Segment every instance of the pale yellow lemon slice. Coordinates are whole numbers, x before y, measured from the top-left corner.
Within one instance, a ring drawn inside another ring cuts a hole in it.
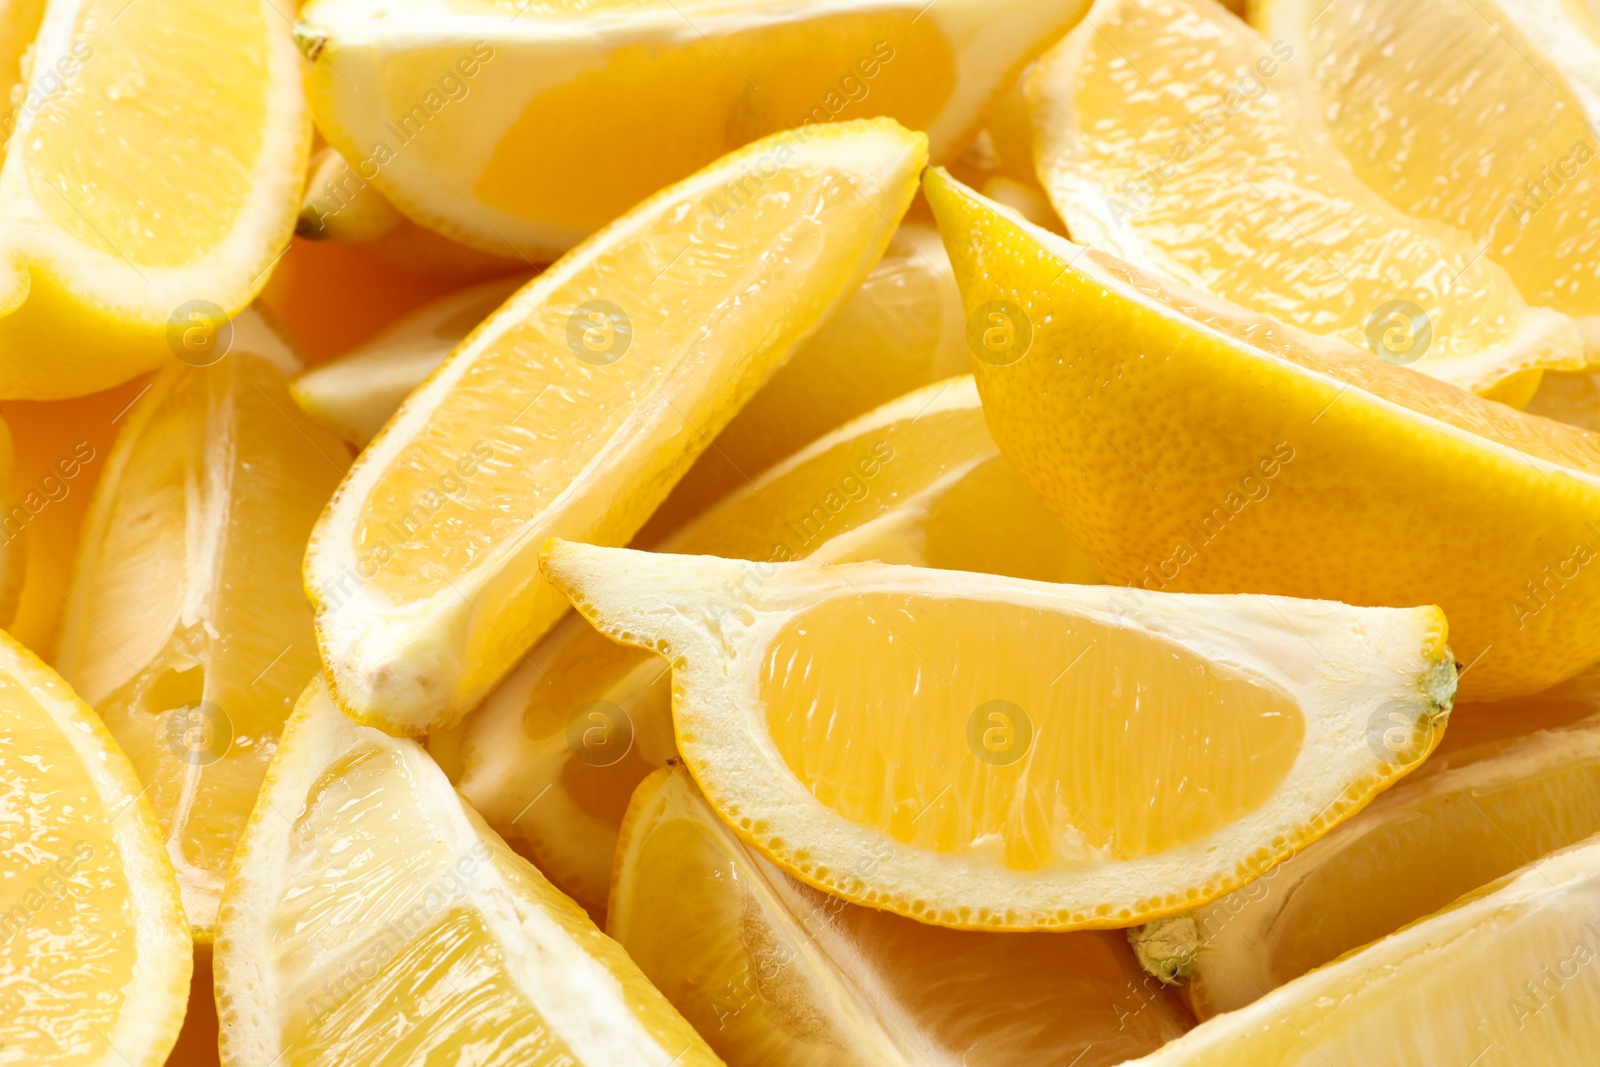
[[[167,1058],[183,1020],[192,963],[190,938],[173,871],[163,851],[154,815],[129,762],[92,710],[53,671],[6,634],[0,632],[0,776],[6,791],[0,803],[0,1020],[0,1059],[7,1063],[79,1067],[157,1067]]]
[[[1400,931],[1283,986],[1248,1007],[1213,1018],[1150,1056],[1131,1062],[1150,1067],[1323,1067],[1329,1064],[1404,1067],[1426,1064],[1501,1067],[1587,1063],[1600,1041],[1600,970],[1595,964],[1600,937],[1600,838],[1548,856]]]
[[[1514,410],[1167,281],[1048,233],[931,170],[925,186],[945,234],[967,306],[984,319],[990,346],[974,366],[989,423],[1001,448],[1109,577],[1147,590],[1268,593],[1402,606],[1434,602],[1444,608],[1463,669],[1462,699],[1480,701],[1534,694],[1600,659],[1600,444],[1592,434]]]
[[[306,586],[316,606],[318,637],[334,699],[358,721],[403,734],[451,725],[480,700],[565,610],[564,600],[539,578],[538,547],[552,533],[625,543],[727,421],[815,327],[846,299],[881,254],[912,196],[925,159],[925,138],[884,119],[826,125],[803,141],[785,133],[749,146],[640,205],[531,282],[487,321],[419,388],[359,458],[313,534],[306,560]],[[763,171],[740,210],[722,212],[723,186],[755,166]]]
[[[226,1067],[314,1067],[335,1063],[390,1067],[432,1062],[496,1067],[646,1065],[650,1067],[714,1067],[721,1062],[610,938],[482,823],[418,744],[353,724],[337,711],[320,681],[309,687],[287,727],[236,859],[222,910],[214,958],[222,1059]]]
[[[124,415],[86,518],[57,653],[57,665],[127,750],[157,815],[197,939],[208,942],[232,851],[247,821],[282,724],[319,665],[309,606],[299,585],[299,565],[312,524],[349,463],[346,446],[311,423],[290,400],[285,379],[300,367],[293,354],[256,311],[237,318],[231,352],[208,368],[176,367],[159,375]]]
[[[1166,277],[1468,389],[1521,405],[1532,394],[1540,369],[1578,369],[1586,363],[1576,329],[1565,315],[1527,303],[1506,271],[1486,258],[1470,236],[1437,223],[1412,219],[1356,180],[1336,150],[1315,135],[1292,87],[1305,57],[1284,42],[1268,40],[1207,0],[1099,0],[1084,23],[1037,63],[1029,84],[1040,178],[1075,239]]]
[[[209,339],[259,292],[291,236],[310,139],[309,113],[298,83],[298,59],[282,13],[271,0],[48,0],[11,123],[10,150],[0,171],[0,397],[46,399],[95,392],[177,359],[193,362],[208,352]]]
[[[509,0],[316,0],[303,9],[297,35],[309,62],[305,86],[321,131],[362,177],[416,222],[487,251],[537,262],[551,259],[652,193],[752,141],[785,129],[804,141],[820,123],[884,116],[926,133],[935,159],[957,153],[1022,65],[1081,16],[1080,0],[849,0],[811,8],[775,0],[736,4],[715,0],[527,4]],[[719,198],[727,211],[739,210],[757,187],[755,169],[727,174]]]
[[[1352,814],[1432,749],[1448,712],[1456,675],[1437,608],[1378,609],[1276,598],[1149,594],[1130,607],[1122,590],[875,563],[752,563],[551,541],[544,560],[549,577],[607,636],[658,652],[674,666],[673,717],[678,748],[711,803],[744,839],[785,870],[837,896],[940,925],[1024,929],[1124,926],[1193,907],[1239,887]],[[1394,751],[1373,741],[1391,728],[1405,735]]]
[[[987,434],[973,379],[966,377],[918,389],[830,433],[770,470],[661,545],[668,552],[711,553],[763,562],[804,557],[835,561],[870,560],[1000,573],[1051,581],[1098,582],[1098,573],[1012,471]],[[498,831],[525,851],[548,877],[597,914],[604,909],[618,830],[630,794],[645,774],[675,754],[670,715],[670,678],[667,666],[649,652],[617,644],[572,614],[547,636],[512,675],[451,736],[432,735],[429,750],[455,762],[458,787]]]
[[[1186,1014],[1171,994],[1142,973],[1120,932],[1014,933],[947,930],[845,902],[801,884],[763,859],[720,822],[682,766],[650,775],[634,794],[622,835],[607,929],[730,1064],[781,1067],[960,1064],[971,1067],[1049,1064],[1101,1067],[1149,1052],[1188,1029]]]

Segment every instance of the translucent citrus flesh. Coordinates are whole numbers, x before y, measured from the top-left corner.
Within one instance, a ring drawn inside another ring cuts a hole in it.
[[[264,25],[267,14],[259,0],[170,0],[161,4],[128,5],[119,0],[87,0],[79,16],[79,31],[94,50],[91,59],[80,64],[72,92],[60,95],[34,119],[23,151],[35,198],[57,226],[83,245],[153,268],[179,267],[204,257],[234,229],[258,167],[268,120],[268,35],[280,29]],[[169,143],[174,127],[190,130],[203,140],[205,151],[184,152],[181,168],[151,168],[150,145]],[[150,69],[150,57],[182,58]]]
[[[1432,338],[1415,369],[1427,371],[1454,356],[1473,356],[1510,341],[1528,310],[1507,274],[1482,258],[1467,235],[1417,224],[1352,180],[1337,156],[1308,133],[1295,96],[1285,88],[1300,61],[1217,9],[1179,0],[1126,0],[1104,6],[1092,30],[1080,26],[1081,62],[1071,68],[1063,46],[1046,59],[1032,86],[1033,95],[1067,94],[1077,114],[1076,139],[1064,148],[1064,134],[1048,143],[1040,171],[1070,225],[1093,213],[1116,239],[1157,251],[1208,292],[1368,351],[1367,318],[1391,301],[1408,300],[1424,309],[1431,321]],[[1094,192],[1071,188],[1066,171],[1093,181]],[[1573,367],[1583,365],[1575,347],[1559,355]],[[1404,352],[1417,341],[1410,335],[1394,342]]]
[[[1362,0],[1323,7],[1273,1],[1257,15],[1268,36],[1286,36],[1307,53],[1300,59],[1322,122],[1360,180],[1409,214],[1464,229],[1478,243],[1490,242],[1488,255],[1506,269],[1526,299],[1577,316],[1600,315],[1600,170],[1594,163],[1600,147],[1581,102],[1568,81],[1496,4],[1479,5],[1467,0],[1407,0],[1399,5]],[[1578,26],[1594,19],[1570,2]]]
[[[934,170],[926,183],[968,306],[999,298],[1014,301],[1034,324],[1029,352],[1008,366],[975,365],[986,412],[1002,450],[1108,576],[1152,590],[1272,593],[1361,604],[1440,604],[1449,619],[1452,645],[1463,665],[1462,701],[1497,700],[1539,692],[1586,667],[1600,654],[1600,571],[1569,561],[1600,548],[1600,537],[1587,526],[1600,502],[1600,447],[1590,433],[1511,409],[1363,354],[1311,348],[1269,321],[1218,301],[1204,303],[1094,250],[1084,252],[1003,216]],[[1529,528],[1549,532],[1537,542],[1526,537]]]
[[[8,0],[0,9],[0,102],[10,102],[13,89],[22,79],[22,61],[24,54],[35,38],[44,9],[44,0]],[[11,125],[0,126],[0,140],[10,137]],[[0,164],[5,160],[5,148],[0,143]],[[7,117],[13,125],[16,119],[8,111]]]
[[[14,677],[0,672],[0,765],[6,785],[6,817],[0,820],[0,853],[9,857],[0,935],[0,1049],[16,1063],[101,1064],[109,1052],[103,1035],[112,1030],[122,1011],[135,960],[129,887],[111,825],[112,816],[91,783],[80,756],[44,707]]]
[[[1010,603],[947,599],[928,594],[894,594],[823,602],[788,622],[764,654],[759,691],[769,733],[784,761],[819,800],[858,824],[884,829],[896,840],[944,852],[983,850],[1020,869],[1150,855],[1198,839],[1256,809],[1279,785],[1298,755],[1305,727],[1298,707],[1288,695],[1145,633]]]
[[[717,818],[681,769],[652,776],[639,788],[623,832],[609,928],[648,975],[729,1062],[792,1066],[958,1062],[976,1067],[1016,1063],[1112,1064],[1152,1050],[1187,1027],[1186,1015],[1169,994],[1140,971],[1121,933],[1011,934],[945,930],[847,903],[801,885],[747,849]]]
[[[290,401],[282,372],[262,358],[238,351],[210,369],[167,371],[130,413],[91,514],[73,588],[75,610],[66,622],[58,661],[121,743],[147,787],[183,889],[191,922],[207,936],[233,849],[250,813],[281,727],[299,692],[319,668],[309,606],[298,585],[300,563],[309,530],[349,461],[344,446],[306,420]]]

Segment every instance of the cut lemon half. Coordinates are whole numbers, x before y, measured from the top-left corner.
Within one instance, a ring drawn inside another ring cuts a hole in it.
[[[775,467],[663,544],[664,550],[752,559],[746,573],[758,575],[764,562],[806,557],[831,561],[870,560],[999,573],[1050,581],[1098,582],[1098,573],[998,453],[984,425],[975,384],[969,376],[916,390],[827,435]],[[524,850],[551,880],[597,914],[605,907],[619,825],[633,789],[649,770],[673,756],[669,668],[650,652],[618,644],[575,615],[568,615],[452,736],[459,788],[497,830]]]
[[[1526,300],[1569,314],[1578,323],[1591,358],[1600,361],[1600,139],[1600,23],[1582,0],[1410,0],[1384,5],[1325,5],[1298,0],[1256,0],[1251,18],[1266,37],[1280,39],[1294,49],[1298,60],[1285,92],[1302,97],[1300,112],[1339,149],[1356,177],[1403,211],[1462,230],[1511,276]]]
[[[0,632],[0,773],[8,794],[0,824],[0,854],[5,856],[0,912],[0,1054],[7,1062],[75,1067],[159,1067],[174,1044],[184,1015],[192,964],[190,940],[174,872],[164,853],[154,817],[131,765],[93,711],[51,670],[8,635]]]
[[[325,429],[359,448],[367,445],[407,397],[441,363],[457,345],[528,280],[526,274],[487,282],[440,299],[395,323],[371,341],[347,355],[299,374],[290,384],[291,393],[305,413]]]
[[[948,930],[845,902],[801,884],[765,861],[720,822],[683,767],[651,774],[632,799],[621,840],[607,930],[729,1063],[781,1067],[960,1064],[969,1067],[1033,1064],[1110,1065],[1153,1051],[1188,1028],[1186,1014],[1170,993],[1142,973],[1121,934],[1102,931],[1014,933]]]
[[[544,555],[547,575],[604,634],[665,655],[674,669],[673,715],[678,749],[710,801],[739,834],[786,871],[837,896],[940,925],[1024,929],[1124,926],[1198,905],[1237,888],[1355,812],[1432,748],[1443,729],[1456,679],[1437,608],[1375,609],[1280,598],[1150,595],[1128,609],[1121,590],[883,564],[750,563],[552,542]],[[1402,757],[1374,745],[1371,731],[1391,719],[1410,724]]]
[[[1247,1007],[1209,1020],[1136,1064],[1146,1067],[1318,1067],[1332,1063],[1392,1067],[1439,1064],[1503,1067],[1586,1063],[1600,1042],[1600,968],[1593,966],[1600,944],[1600,838],[1547,857],[1378,942],[1289,983]]]
[[[333,1063],[384,1065],[469,1062],[481,1067],[650,1065],[654,1067],[713,1067],[721,1062],[610,938],[482,823],[418,744],[353,724],[337,711],[320,680],[308,688],[288,725],[236,859],[224,901],[215,952],[221,1059],[226,1067],[310,1067]]]
[[[233,350],[209,369],[175,367],[158,375],[124,416],[85,521],[57,654],[58,666],[126,749],[155,810],[197,940],[208,941],[232,852],[248,818],[282,724],[318,665],[311,613],[296,578],[312,524],[348,465],[346,446],[310,423],[287,396],[286,377],[299,368],[294,355],[254,310],[237,318]]]
[[[32,53],[0,179],[0,397],[49,399],[101,390],[175,359],[196,362],[208,356],[227,318],[250,304],[291,236],[310,140],[309,113],[299,87],[299,62],[282,15],[271,0],[139,0],[49,0]]]
[[[1548,853],[1600,832],[1600,716],[1584,724],[1487,744],[1429,761],[1422,772],[1380,797],[1369,808],[1255,882],[1196,911],[1189,996],[1201,1019],[1245,1006],[1275,988],[1359,946],[1375,940]]]
[[[1484,702],[1545,690],[1600,658],[1600,487],[1600,440],[1580,430],[1516,411],[1161,279],[1033,226],[932,170],[925,186],[947,240],[966,306],[983,319],[987,348],[974,365],[989,424],[1001,449],[1110,578],[1148,590],[1265,593],[1391,605],[1440,604],[1450,621],[1452,644],[1464,664],[1461,699]]]
[[[313,534],[306,560],[306,584],[317,610],[318,637],[334,699],[357,721],[399,734],[449,726],[477,703],[564,612],[566,604],[538,575],[538,548],[552,533],[626,543],[725,423],[814,328],[843,302],[877,261],[913,195],[925,158],[925,139],[885,119],[827,125],[802,142],[787,133],[758,142],[645,202],[534,280],[482,325],[408,401],[357,461]],[[742,207],[727,210],[723,186],[755,166],[763,172]]]
[[[1216,5],[1197,0],[1098,0],[1087,20],[1036,64],[1030,82],[1040,178],[1075,239],[1168,278],[1471,390],[1519,405],[1530,397],[1542,368],[1577,370],[1587,362],[1573,322],[1555,311],[1527,305],[1507,272],[1487,259],[1466,233],[1412,219],[1357,181],[1333,148],[1307,130],[1308,122],[1290,85],[1308,58],[1281,42],[1269,42]]]
[[[416,222],[486,251],[538,262],[549,260],[651,194],[749,142],[785,129],[804,144],[820,123],[885,115],[927,135],[936,159],[959,151],[1022,65],[1081,15],[1079,0],[848,0],[812,9],[772,0],[732,6],[717,0],[652,0],[624,5],[521,4],[510,0],[448,0],[444,3],[316,0],[303,9],[297,34],[309,62],[305,87],[321,130],[361,176]],[[751,170],[726,173],[720,196],[731,211],[753,194],[764,161],[747,156]]]

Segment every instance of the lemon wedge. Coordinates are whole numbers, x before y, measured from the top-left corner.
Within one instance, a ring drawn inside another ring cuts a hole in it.
[[[407,402],[356,462],[312,536],[305,564],[307,589],[316,606],[318,637],[334,699],[359,722],[401,734],[449,726],[476,705],[567,607],[538,576],[538,546],[553,533],[616,543],[628,541],[716,433],[810,332],[845,300],[880,256],[913,195],[925,158],[925,139],[883,119],[824,126],[802,143],[788,133],[755,143],[640,205],[533,281],[490,318]],[[763,170],[742,208],[723,211],[724,185],[753,166]]]
[[[1412,1067],[1421,1063],[1484,1066],[1584,1064],[1600,1041],[1600,922],[1600,839],[1592,839],[1546,857],[1379,941],[1283,986],[1248,1007],[1215,1017],[1136,1063],[1144,1067],[1304,1067],[1353,1063],[1377,1067]]]
[[[308,1067],[336,1063],[387,1065],[470,1062],[481,1067],[650,1065],[654,1067],[713,1067],[721,1062],[618,947],[483,824],[418,744],[353,724],[337,711],[320,680],[308,688],[287,727],[236,859],[222,909],[214,957],[222,1060],[225,1067]],[[378,1018],[405,1025],[371,1025]]]
[[[0,854],[5,856],[0,918],[0,1048],[6,1062],[74,1067],[153,1066],[162,1063],[176,1039],[184,1015],[192,964],[190,939],[173,870],[164,853],[153,813],[129,762],[92,710],[50,669],[8,635],[0,634],[0,771],[8,794],[0,824]]]
[[[281,727],[299,693],[319,669],[310,609],[298,585],[299,566],[310,528],[348,465],[348,449],[305,419],[287,395],[286,380],[299,363],[258,312],[248,311],[236,320],[232,351],[209,368],[175,367],[157,376],[124,416],[85,522],[57,655],[58,666],[126,749],[154,807],[197,941],[208,941],[234,844],[243,831]]]
[[[674,666],[673,718],[678,748],[710,802],[743,838],[790,874],[843,898],[944,926],[1029,929],[1125,926],[1196,906],[1239,887],[1352,814],[1429,752],[1442,731],[1456,679],[1438,609],[1376,609],[1279,598],[1151,595],[1128,607],[1122,590],[884,564],[766,563],[601,548],[553,540],[545,551],[546,574],[596,627],[614,639],[658,652]],[[1373,744],[1377,724],[1406,733],[1400,755]]]
[[[0,179],[0,396],[49,399],[95,392],[177,359],[192,363],[211,354],[213,338],[260,290],[291,235],[310,142],[310,115],[298,85],[298,59],[282,15],[270,0],[139,0],[49,0],[32,53]]]
[[[665,551],[717,554],[763,562],[803,557],[837,561],[869,559],[1059,581],[1098,582],[1098,573],[1003,459],[989,437],[973,380],[969,376],[916,390],[828,434],[764,474],[662,544]],[[596,914],[604,910],[619,825],[634,788],[649,771],[673,757],[669,669],[648,651],[617,644],[576,615],[568,615],[450,737],[431,735],[429,750],[440,754],[442,741],[451,744],[458,786],[495,829],[526,852],[547,876]]]
[[[1339,149],[1356,177],[1409,215],[1457,227],[1508,273],[1526,299],[1574,317],[1591,358],[1600,362],[1600,135],[1600,22],[1582,0],[1407,0],[1383,6],[1319,4],[1298,0],[1259,0],[1251,18],[1265,36],[1286,41],[1299,57],[1287,94],[1302,96],[1301,112]]]
[[[1037,63],[1029,84],[1040,178],[1075,239],[1155,273],[1479,393],[1521,405],[1537,386],[1540,369],[1579,369],[1587,362],[1572,320],[1547,308],[1529,306],[1506,271],[1486,258],[1467,233],[1408,217],[1355,179],[1335,150],[1314,134],[1292,87],[1298,70],[1314,60],[1283,41],[1269,41],[1214,4],[1196,0],[1098,0],[1087,20]]]
[[[958,152],[1023,64],[1081,16],[1079,0],[851,0],[809,9],[772,0],[731,6],[718,0],[651,0],[623,5],[524,4],[508,0],[448,0],[444,3],[315,0],[303,9],[297,34],[308,60],[306,89],[321,131],[363,177],[411,219],[471,246],[536,263],[551,259],[652,193],[758,138],[786,129],[804,142],[820,123],[885,115],[927,135],[935,159]],[[747,173],[730,172],[721,196],[734,208],[754,189]]]
[[[1485,701],[1531,694],[1559,683],[1600,658],[1600,568],[1586,565],[1600,554],[1600,443],[1590,433],[1522,413],[1159,278],[1033,226],[931,170],[925,187],[947,238],[964,299],[989,340],[974,368],[990,425],[1002,450],[1109,578],[1144,590],[1267,593],[1397,606],[1437,603],[1450,619],[1452,643],[1463,664],[1462,700]]]
[[[654,773],[641,784],[630,805],[619,848],[608,930],[728,1062],[776,1067],[961,1064],[968,1067],[1032,1064],[1110,1065],[1153,1051],[1188,1028],[1186,1014],[1170,994],[1141,972],[1121,934],[1103,931],[1015,933],[949,930],[846,903],[795,881],[750,850],[715,815],[682,766]]]

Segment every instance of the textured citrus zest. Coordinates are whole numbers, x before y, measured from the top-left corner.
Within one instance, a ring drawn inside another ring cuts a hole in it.
[[[234,843],[247,821],[280,728],[318,664],[311,614],[296,580],[310,527],[349,463],[348,449],[305,419],[289,399],[285,382],[300,362],[259,313],[251,310],[236,319],[233,350],[210,368],[174,367],[157,376],[123,417],[85,520],[56,661],[127,751],[156,812],[197,941],[208,942]]]
[[[1549,308],[1529,307],[1506,272],[1482,256],[1482,242],[1437,223],[1414,220],[1353,179],[1338,152],[1312,132],[1291,84],[1310,59],[1282,41],[1268,41],[1216,6],[1196,0],[1099,0],[1090,16],[1037,64],[1029,82],[1041,179],[1076,240],[1183,283],[1472,390],[1517,404],[1527,402],[1543,368],[1577,370],[1586,362],[1573,322]]]
[[[0,771],[13,798],[0,825],[0,854],[6,855],[6,910],[0,917],[0,1035],[0,1047],[11,1062],[59,1064],[72,1067],[157,1066],[164,1062],[182,1024],[192,968],[191,944],[173,868],[164,854],[156,821],[131,765],[93,711],[47,666],[7,634],[0,632]]]
[[[215,955],[221,1058],[226,1067],[308,1067],[315,1064],[469,1060],[484,1067],[635,1064],[717,1066],[720,1062],[614,942],[481,822],[418,744],[353,724],[336,709],[319,680],[307,689],[287,726],[234,864],[221,912]],[[373,1022],[404,1019],[402,1030]]]
[[[1400,606],[1436,602],[1450,619],[1453,644],[1464,666],[1461,699],[1479,701],[1531,694],[1571,676],[1600,657],[1600,569],[1589,565],[1600,553],[1600,443],[1591,433],[1519,412],[1156,277],[1039,229],[931,169],[925,181],[969,309],[1008,301],[1014,333],[1027,324],[1028,349],[975,362],[977,381],[997,444],[1109,577],[1149,590],[1266,593]]]
[[[321,130],[364,178],[415,221],[479,249],[538,262],[551,259],[643,198],[748,142],[785,129],[806,135],[817,123],[885,115],[928,135],[935,159],[959,152],[1026,62],[1081,16],[1079,0],[947,0],[930,7],[918,0],[848,1],[807,10],[770,2],[734,6],[654,0],[617,7],[524,6],[518,9],[472,2],[383,4],[370,0],[317,0],[305,7],[297,33],[308,58],[306,89]],[[612,165],[625,145],[628,166]]]
[[[1415,920],[1545,854],[1600,832],[1600,713],[1579,724],[1480,745],[1429,761],[1424,770],[1379,798],[1369,808],[1253,884],[1196,911],[1192,917],[1198,941],[1188,993],[1200,1018],[1240,1008],[1288,981]],[[1516,704],[1495,713],[1539,712]]]
[[[1582,1064],[1600,1041],[1600,970],[1593,966],[1600,930],[1593,919],[1600,907],[1600,838],[1590,838],[1462,897],[1443,910],[1283,986],[1250,1006],[1215,1017],[1136,1063],[1150,1067],[1276,1067],[1327,1063],[1398,1067],[1421,1063]]]
[[[0,397],[50,399],[98,391],[171,361],[192,322],[214,326],[251,303],[290,238],[311,136],[310,113],[298,87],[299,61],[280,13],[269,0],[158,0],[125,8],[116,0],[49,0],[40,28],[0,183]]]
[[[789,877],[753,852],[719,821],[682,766],[653,773],[635,792],[622,830],[607,929],[729,1063],[920,1064],[946,1062],[982,1067],[1026,1063],[1114,1064],[1152,1050],[1187,1029],[1188,1020],[1176,999],[1143,977],[1122,935],[1112,932],[1022,934],[941,929],[823,895]]]
[[[1367,731],[1390,712],[1415,725],[1407,746],[1420,755],[1438,741],[1456,678],[1438,609],[1369,609],[1277,599],[1151,595],[1131,610],[1117,603],[1115,590],[880,564],[769,564],[755,582],[742,562],[550,542],[545,573],[604,634],[665,656],[674,669],[673,715],[679,750],[711,803],[740,835],[787,872],[846,899],[946,926],[1020,929],[1124,926],[1196,906],[1244,884],[1353,813],[1416,763],[1380,759]],[[978,655],[978,644],[992,651],[995,620],[1015,626],[1007,655]],[[1181,788],[1198,791],[1166,812],[1167,794]],[[984,756],[1036,735],[1012,758]],[[1017,709],[994,721],[995,701]]]
[[[1509,273],[1526,299],[1574,317],[1591,359],[1600,359],[1600,231],[1595,226],[1600,200],[1600,25],[1583,0],[1522,0],[1514,3],[1437,0],[1345,4],[1332,11],[1300,0],[1257,1],[1250,17],[1266,37],[1287,41],[1301,57],[1286,90],[1301,97],[1301,111],[1340,152],[1358,178],[1405,212],[1459,228]],[[1450,58],[1471,55],[1469,66]]]
[[[356,720],[402,735],[448,726],[476,704],[564,612],[566,603],[538,577],[537,548],[552,533],[625,543],[724,424],[813,329],[842,303],[879,257],[914,194],[926,141],[885,118],[821,126],[802,144],[787,133],[755,143],[646,201],[534,280],[473,333],[406,403],[357,460],[314,532],[306,556],[306,586],[317,612],[317,634],[334,698]],[[725,211],[726,183],[754,166],[763,174],[742,207]]]
[[[845,425],[791,456],[665,542],[664,550],[770,561],[808,556],[835,562],[864,559],[1000,573],[1051,581],[1098,582],[1100,577],[1005,462],[988,436],[973,380],[968,376],[918,389]],[[430,752],[449,744],[458,762],[457,785],[497,831],[518,844],[551,880],[597,914],[604,909],[619,821],[633,789],[647,772],[675,754],[670,716],[670,677],[665,664],[646,651],[618,645],[574,614],[563,620],[455,732],[430,735]]]

